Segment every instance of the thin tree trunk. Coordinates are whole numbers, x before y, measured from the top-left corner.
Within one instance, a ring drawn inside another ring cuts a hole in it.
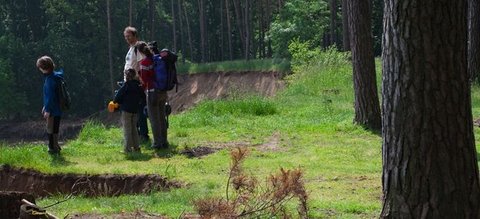
[[[478,0],[468,0],[468,14],[469,18],[468,29],[468,71],[472,82],[473,81],[478,81],[480,72],[480,6]]]
[[[153,40],[154,38],[154,34],[155,30],[154,23],[155,5],[154,0],[149,0],[149,10],[150,26],[150,38],[148,39]]]
[[[225,0],[225,7],[227,19],[228,40],[229,54],[229,60],[233,60],[233,51],[232,40],[232,36],[231,19],[230,10],[229,1],[231,0]]]
[[[473,132],[469,76],[467,72],[467,0],[446,1],[396,0],[385,0],[383,47],[383,97],[382,112],[384,117],[383,124],[383,201],[382,218],[480,218],[480,192],[477,156]]]
[[[240,38],[242,45],[242,50],[244,50],[245,46],[245,35],[244,26],[243,22],[244,20],[242,16],[241,4],[240,3],[238,0],[233,0],[236,17],[236,22]]]
[[[245,27],[244,25],[245,31],[245,59],[248,60],[249,60],[250,46],[250,27],[249,16],[250,12],[249,7],[249,0],[244,0],[245,4],[244,7],[245,13],[244,11],[244,16],[245,22],[244,20]]]
[[[185,5],[183,0],[181,0],[184,10],[183,10],[185,14],[185,18],[187,29],[188,40],[189,46],[189,50],[190,60],[193,60],[193,44],[192,40],[190,27],[188,14],[187,12],[186,5]]]
[[[133,24],[133,0],[130,0],[129,3],[129,26],[132,26]]]
[[[338,46],[337,25],[337,1],[335,0],[330,0],[330,41],[331,45],[335,45]]]
[[[343,51],[348,51],[352,50],[350,49],[349,24],[348,20],[349,21],[348,17],[349,13],[348,6],[348,0],[342,0],[342,18],[343,36]]]
[[[205,28],[205,17],[204,4],[204,0],[198,0],[199,10],[200,31],[200,35],[201,59],[201,63],[204,63],[205,61],[205,39],[206,35]]]
[[[220,21],[221,19],[220,26],[220,58],[221,56],[220,60],[224,61],[224,43],[225,45],[224,38],[224,32],[225,34],[224,27],[224,6],[223,8],[224,0],[220,1]]]
[[[174,0],[171,0],[171,6],[172,20],[172,24],[173,46],[173,51],[176,52],[177,52],[177,44],[176,27],[176,18],[175,13]]]
[[[354,122],[358,124],[374,130],[380,130],[381,124],[381,118],[375,71],[375,63],[373,49],[373,42],[371,24],[371,6],[368,1],[362,0],[349,0],[350,13],[349,18],[352,55],[353,71],[355,98],[355,115]]]
[[[111,15],[110,4],[110,0],[108,0],[106,1],[107,5],[107,22],[108,42],[108,53],[109,64],[110,84],[112,98],[115,94],[114,84],[113,77],[113,62],[112,53],[111,26]]]
[[[185,59],[186,55],[185,51],[185,47],[184,40],[185,42],[184,31],[182,15],[182,7],[181,0],[178,0],[177,2],[178,12],[178,16],[177,16],[179,21],[180,35],[180,50],[182,54],[182,59],[181,59],[183,63],[185,63]]]

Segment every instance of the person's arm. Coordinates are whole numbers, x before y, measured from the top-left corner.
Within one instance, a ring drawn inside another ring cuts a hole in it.
[[[114,103],[117,103],[122,104],[126,91],[126,81],[123,86],[119,89],[114,98]]]
[[[50,114],[53,109],[55,103],[54,102],[54,98],[56,94],[56,84],[55,78],[47,78],[46,83],[45,95],[45,99],[46,101],[44,105],[44,114]]]

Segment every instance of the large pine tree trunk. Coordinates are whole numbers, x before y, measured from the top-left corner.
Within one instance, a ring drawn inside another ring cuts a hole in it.
[[[349,27],[348,16],[349,12],[348,7],[348,0],[342,0],[342,16],[343,42],[343,51],[350,51],[350,44]]]
[[[379,130],[381,126],[381,119],[379,102],[377,90],[374,55],[373,50],[373,42],[371,26],[371,6],[368,1],[362,0],[350,0],[348,3],[349,11],[350,36],[351,44],[353,69],[353,73],[355,96],[355,115],[354,122],[365,127],[375,130]]]
[[[478,81],[480,72],[480,5],[478,0],[468,0],[469,4],[468,9],[469,22],[468,31],[469,35],[468,36],[468,71],[472,81]]]
[[[466,60],[467,32],[467,0],[447,0],[437,1],[405,0],[401,1],[385,0],[383,50],[383,163],[383,201],[382,218],[480,218],[480,192],[477,157],[473,133],[470,91]]]

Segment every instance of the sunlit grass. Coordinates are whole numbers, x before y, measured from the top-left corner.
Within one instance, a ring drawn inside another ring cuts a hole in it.
[[[0,162],[23,167],[33,168],[48,173],[87,173],[158,174],[189,184],[184,188],[142,195],[91,198],[77,197],[51,208],[52,212],[59,216],[76,213],[86,213],[111,214],[141,210],[174,218],[185,212],[193,212],[192,200],[208,196],[220,196],[224,194],[228,168],[230,163],[229,148],[235,145],[250,145],[252,152],[245,162],[245,171],[263,179],[280,168],[301,168],[305,174],[305,183],[309,194],[310,218],[378,218],[381,206],[381,137],[352,124],[353,116],[353,92],[351,66],[347,63],[339,65],[314,65],[287,78],[288,88],[269,99],[256,96],[241,96],[221,101],[205,101],[187,112],[170,117],[169,141],[174,145],[171,150],[158,153],[143,145],[142,154],[132,158],[122,154],[122,134],[119,128],[108,128],[94,122],[87,123],[77,139],[68,142],[62,151],[63,160],[54,159],[48,155],[44,145],[33,144],[20,147],[0,147]],[[178,152],[186,147],[192,148],[199,146],[227,147],[206,157],[189,159]],[[474,87],[472,97],[474,118],[480,118],[480,87]],[[47,205],[61,199],[63,195],[39,200],[40,205]],[[262,145],[270,142],[275,135],[275,150],[262,150]],[[475,128],[477,146],[479,141],[479,129]]]

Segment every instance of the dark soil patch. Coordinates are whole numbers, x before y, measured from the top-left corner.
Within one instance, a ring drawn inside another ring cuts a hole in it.
[[[35,199],[34,199],[33,195],[24,192],[8,191],[0,191],[0,218],[18,218],[20,214],[20,207],[22,204],[21,199],[25,199],[31,202],[31,203],[35,203]]]
[[[100,175],[68,174],[45,174],[34,170],[21,168],[15,168],[8,165],[2,165],[0,168],[0,189],[7,191],[18,191],[30,193],[37,197],[43,197],[55,194],[72,194],[76,195],[83,194],[89,197],[100,196],[115,196],[123,194],[134,194],[147,193],[155,191],[182,187],[181,183],[167,180],[166,178],[159,175],[150,174],[146,175],[116,175],[112,174]]]
[[[221,149],[208,147],[202,146],[198,146],[200,147],[191,148],[187,148],[181,151],[180,154],[187,156],[189,158],[199,158],[214,153]]]

